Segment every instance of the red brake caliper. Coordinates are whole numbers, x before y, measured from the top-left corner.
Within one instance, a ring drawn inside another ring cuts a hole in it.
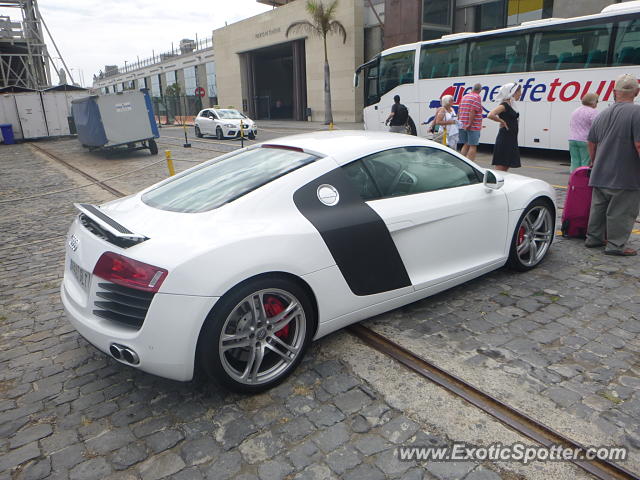
[[[517,245],[521,245],[523,243],[525,234],[525,230],[524,226],[521,226],[518,232],[518,236]]]
[[[279,314],[284,311],[285,307],[284,303],[278,298],[272,295],[264,297],[264,308],[266,313],[269,318],[271,318]],[[288,324],[274,334],[278,337],[281,338],[287,337],[289,333],[289,325]]]

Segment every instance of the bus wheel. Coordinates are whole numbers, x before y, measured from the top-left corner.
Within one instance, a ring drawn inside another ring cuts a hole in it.
[[[408,117],[408,120],[406,126],[406,133],[410,135],[417,136],[417,130],[414,122],[411,117]]]

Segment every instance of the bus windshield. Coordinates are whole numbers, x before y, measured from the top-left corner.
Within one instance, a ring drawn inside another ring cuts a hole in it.
[[[383,95],[399,85],[414,83],[414,75],[415,49],[413,50],[394,53],[382,57],[380,61],[379,72],[378,94]]]

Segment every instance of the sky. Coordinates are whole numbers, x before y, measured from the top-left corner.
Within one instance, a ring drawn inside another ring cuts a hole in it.
[[[176,48],[182,38],[199,39],[211,36],[212,30],[269,10],[272,8],[252,0],[43,0],[38,0],[41,14],[53,37],[75,81],[79,83],[80,72],[83,76],[85,86],[91,86],[93,75],[108,65],[124,65],[125,60],[129,63],[136,61],[137,55],[142,59],[152,56],[152,49],[156,53],[170,51],[172,42]],[[0,9],[0,15],[9,15],[14,20],[21,20],[19,9]],[[59,57],[48,38],[47,43],[51,57]],[[58,84],[58,78],[54,73],[53,83]],[[58,59],[53,60],[61,67]]]

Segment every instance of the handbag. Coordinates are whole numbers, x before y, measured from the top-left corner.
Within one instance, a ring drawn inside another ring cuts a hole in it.
[[[425,137],[426,139],[434,141],[438,143],[443,143],[445,132],[445,128],[440,125],[436,125],[436,120],[439,109],[438,109],[433,119],[427,125],[427,133]]]
[[[425,137],[426,139],[434,141],[438,143],[443,143],[443,141],[446,129],[439,125],[435,125],[435,119],[427,125],[427,133]]]

